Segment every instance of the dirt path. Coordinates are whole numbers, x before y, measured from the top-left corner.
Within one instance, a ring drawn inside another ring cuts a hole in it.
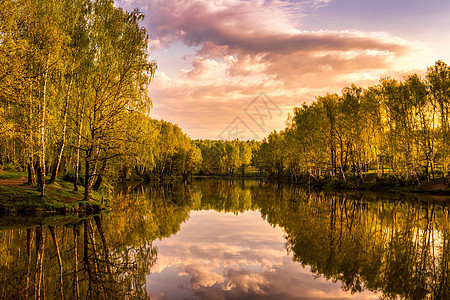
[[[431,191],[443,191],[448,189],[448,186],[445,184],[441,183],[437,183],[432,185],[431,185],[429,189]]]
[[[23,186],[27,181],[28,180],[24,177],[19,177],[21,178],[7,179],[0,179],[0,185],[5,186],[16,187]]]

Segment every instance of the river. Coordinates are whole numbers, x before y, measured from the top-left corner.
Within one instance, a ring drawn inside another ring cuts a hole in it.
[[[118,186],[114,193],[114,204],[111,211],[98,215],[85,215],[22,217],[0,217],[0,299],[133,299],[137,298],[166,299],[424,299],[450,299],[450,231],[449,210],[442,198],[354,192],[317,192],[269,182],[203,179],[187,184]]]

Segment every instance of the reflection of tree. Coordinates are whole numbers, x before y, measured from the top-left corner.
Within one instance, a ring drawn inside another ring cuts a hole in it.
[[[19,225],[12,229],[0,230],[0,238],[5,242],[0,244],[0,298],[53,298],[68,299],[95,298],[102,299],[147,298],[145,286],[146,278],[157,258],[157,248],[152,245],[154,240],[172,235],[178,231],[182,222],[188,219],[191,207],[200,205],[201,193],[183,185],[175,186],[166,185],[150,187],[141,186],[117,189],[115,213],[78,219],[61,217],[55,220],[51,218],[38,218],[34,221],[26,219],[21,220],[29,228],[21,230]],[[14,220],[8,220],[5,224],[14,224]],[[52,225],[39,225],[48,222]]]
[[[132,296],[138,298],[146,298],[146,291],[142,288],[145,284],[145,276],[149,271],[156,259],[156,248],[147,243],[139,245],[132,245],[128,244],[125,248],[114,240],[107,240],[103,231],[102,219],[98,216],[94,216],[94,220],[89,219],[83,220],[83,239],[82,243],[83,249],[83,257],[82,264],[84,272],[82,274],[86,282],[82,285],[83,294],[91,298],[123,298],[127,296]]]
[[[80,223],[68,226],[41,226],[24,230],[1,230],[1,235],[10,237],[7,247],[2,249],[2,257],[5,257],[4,249],[8,249],[6,253],[17,258],[13,261],[2,261],[1,269],[2,279],[0,289],[0,298],[63,298],[79,299],[83,298],[122,299],[127,296],[131,296],[135,298],[146,298],[146,291],[142,288],[145,284],[145,278],[156,259],[156,248],[149,243],[136,246],[127,244],[127,251],[117,251],[117,245],[114,241],[106,239],[103,230],[102,218],[97,216],[92,219],[86,219]],[[22,245],[26,247],[26,252],[21,249]],[[50,233],[51,239],[45,238]],[[3,278],[7,273],[8,279]],[[78,260],[81,253],[82,259]]]
[[[192,190],[189,186],[177,184],[178,185],[157,185],[149,186],[139,185],[135,187],[124,186],[116,189],[116,198],[117,206],[112,208],[118,212],[111,216],[114,222],[108,222],[109,229],[105,231],[112,235],[111,238],[119,238],[137,244],[152,240],[159,238],[169,237],[179,231],[181,224],[186,221],[189,217],[190,210],[201,197],[198,193]]]
[[[256,190],[252,201],[258,201],[263,216],[272,224],[281,226],[285,229],[288,250],[292,252],[294,260],[311,267],[312,271],[329,279],[342,282],[343,289],[354,293],[366,289],[380,292],[387,298],[425,299],[423,298],[444,299],[449,296],[449,235],[448,210],[437,204],[422,204],[418,202],[386,202],[374,199],[366,199],[364,195],[355,195],[351,201],[348,196],[319,194],[309,194],[301,190],[294,191],[279,187]]]
[[[203,196],[201,202],[201,206],[195,208],[197,209],[206,210],[210,210],[212,209],[219,212],[232,212],[236,214],[244,212],[248,210],[254,210],[257,208],[252,203],[252,197],[250,189],[243,188],[243,185],[235,181],[219,180],[210,179],[208,180],[203,180],[195,183],[197,187],[201,189]]]
[[[60,251],[55,232],[55,227],[53,226],[48,226],[53,242],[55,246],[58,263],[60,276],[60,291],[61,299],[64,299],[64,290],[63,269],[63,265],[61,257]]]
[[[40,300],[41,296],[45,296],[41,294],[42,290],[43,272],[43,264],[45,244],[45,233],[42,226],[36,228],[36,254],[35,277],[35,298]]]
[[[423,206],[419,201],[403,202],[401,197],[391,198],[380,195],[367,194],[343,195],[331,195],[324,193],[309,193],[305,190],[280,184],[255,182],[242,182],[222,180],[202,180],[194,183],[203,195],[201,205],[194,209],[213,209],[219,211],[239,213],[249,210],[259,209],[263,217],[271,224],[283,227],[286,233],[287,247],[292,253],[295,260],[305,265],[309,265],[314,273],[332,280],[341,282],[343,289],[354,293],[367,289],[380,292],[388,298],[402,297],[414,299],[421,299],[425,297],[442,298],[449,294],[448,288],[449,246],[447,211],[438,205]]]

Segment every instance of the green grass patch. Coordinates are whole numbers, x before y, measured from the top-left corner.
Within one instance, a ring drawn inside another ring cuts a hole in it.
[[[28,176],[26,172],[12,171],[7,171],[9,172],[4,171],[0,171],[0,180],[9,179],[18,179],[24,177],[26,178]]]
[[[91,193],[89,201],[83,201],[84,193],[84,189],[81,185],[78,191],[74,191],[72,182],[58,181],[54,183],[46,185],[45,195],[41,197],[39,189],[36,185],[30,185],[26,184],[20,185],[8,185],[8,182],[0,183],[0,213],[6,214],[37,213],[57,213],[80,212],[95,212],[100,210],[107,206],[109,201],[101,194],[93,191]],[[23,177],[24,173],[17,174],[16,172],[1,172],[3,179],[15,179]]]

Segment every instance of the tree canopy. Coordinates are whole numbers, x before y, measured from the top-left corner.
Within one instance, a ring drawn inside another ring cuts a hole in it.
[[[420,185],[421,180],[435,181],[438,177],[448,181],[450,161],[448,146],[449,136],[450,69],[443,61],[437,61],[434,66],[429,67],[424,78],[416,74],[408,75],[401,81],[391,78],[382,78],[378,85],[362,88],[354,85],[344,88],[340,94],[328,94],[318,97],[315,102],[295,108],[288,120],[286,129],[280,132],[274,132],[264,139],[257,154],[256,167],[270,175],[290,176],[295,179],[304,178],[318,182],[322,179],[326,178],[345,183],[351,178],[356,182],[364,182],[368,173],[375,173],[379,181],[387,175],[403,184]]]

